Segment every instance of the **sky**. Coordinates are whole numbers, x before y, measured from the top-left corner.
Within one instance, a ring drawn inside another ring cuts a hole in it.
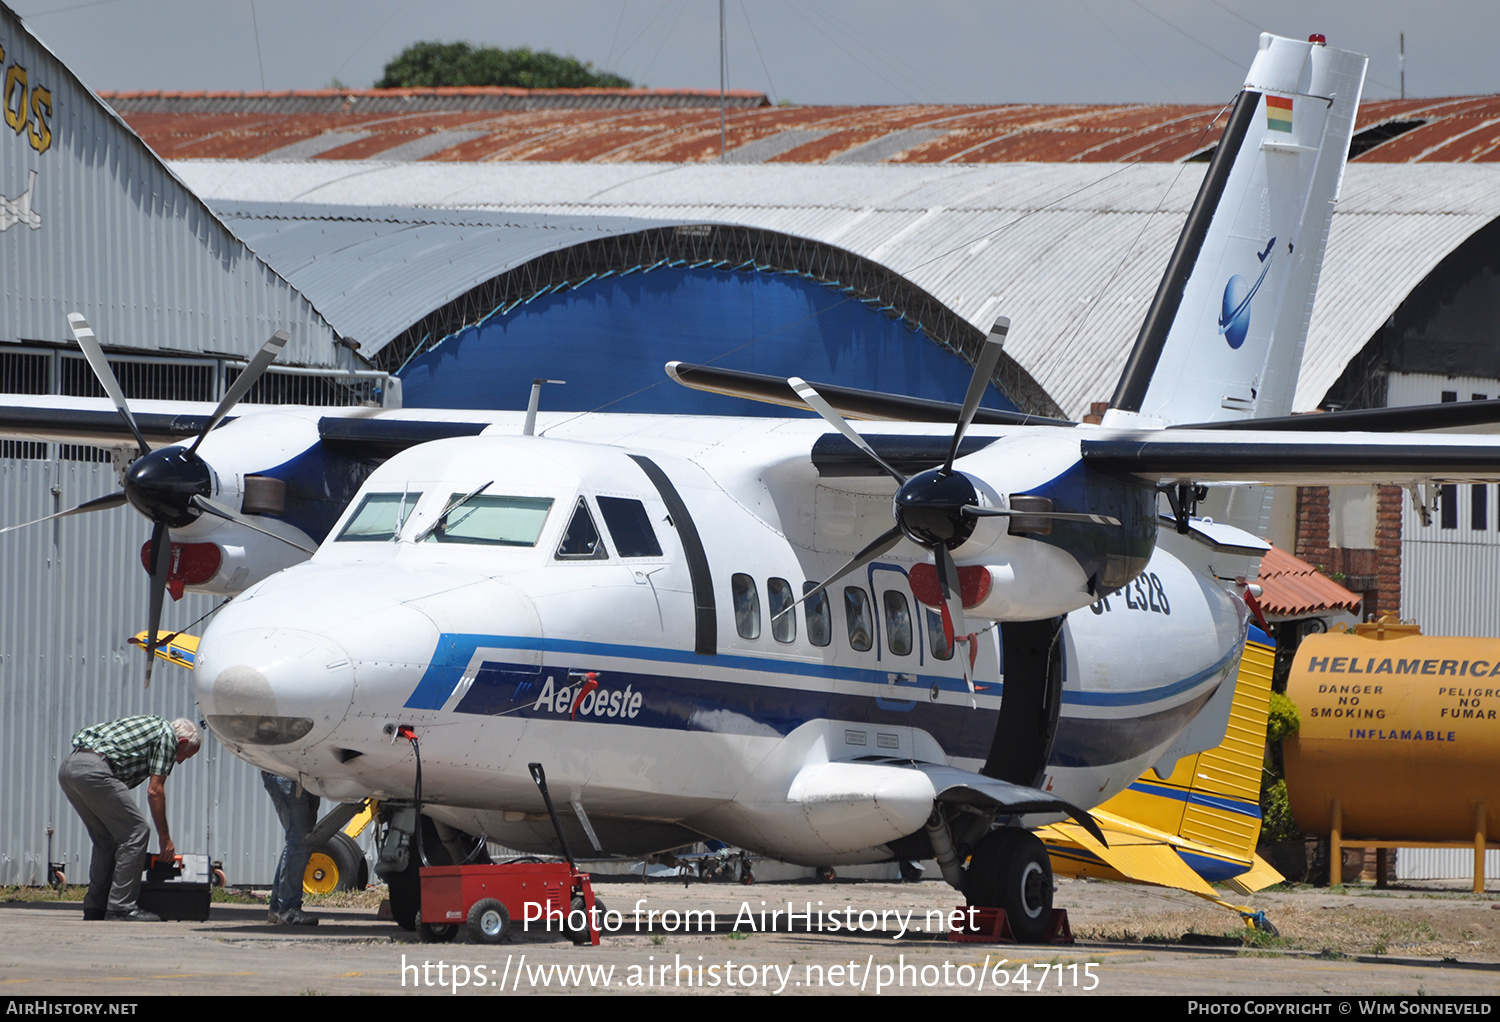
[[[1406,95],[1416,97],[1500,93],[1500,64],[1493,51],[1500,34],[1500,2],[1487,0],[1261,0],[1252,4],[1218,0],[750,0],[722,0],[727,23],[729,87],[765,91],[773,100],[809,104],[1076,102],[1214,102],[1233,98],[1255,51],[1261,29],[1300,38],[1319,31],[1331,44],[1370,55],[1366,99],[1400,96],[1399,38],[1404,30]],[[4,0],[91,87],[102,90],[272,90],[370,86],[389,59],[412,42],[430,40],[551,50],[585,60],[652,88],[719,88],[719,2],[705,0]]]

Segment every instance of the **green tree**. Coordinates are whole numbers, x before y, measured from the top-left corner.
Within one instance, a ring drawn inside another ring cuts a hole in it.
[[[506,50],[488,46],[473,47],[466,43],[419,42],[408,47],[386,64],[383,75],[375,84],[376,88],[418,88],[452,86],[501,86],[531,88],[633,87],[633,82],[615,73],[596,70],[592,64],[546,51],[534,51],[524,47]]]

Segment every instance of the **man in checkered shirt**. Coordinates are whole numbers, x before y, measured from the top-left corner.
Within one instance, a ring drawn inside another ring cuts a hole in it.
[[[58,779],[67,797],[84,822],[93,843],[89,888],[83,904],[85,920],[112,919],[158,922],[157,915],[140,910],[137,903],[145,864],[149,830],[145,815],[129,792],[149,778],[148,801],[164,858],[176,854],[167,822],[164,783],[174,766],[194,756],[202,744],[198,726],[184,717],[170,722],[159,716],[133,716],[84,728],[72,737],[73,752],[63,761]]]

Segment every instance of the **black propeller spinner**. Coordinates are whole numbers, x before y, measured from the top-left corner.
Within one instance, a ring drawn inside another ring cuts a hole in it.
[[[196,450],[206,436],[219,425],[276,358],[290,337],[286,330],[278,330],[261,348],[223,397],[191,447],[169,446],[153,451],[144,438],[91,327],[82,315],[71,312],[68,317],[71,329],[95,375],[136,439],[138,455],[125,473],[123,491],[85,502],[68,510],[0,530],[6,532],[55,519],[121,506],[127,502],[154,524],[148,557],[151,577],[149,621],[145,683],[149,688],[157,648],[163,604],[171,573],[171,546],[168,529],[186,527],[205,513],[230,520],[300,548],[306,548],[272,532],[232,510],[212,501],[213,471]]]

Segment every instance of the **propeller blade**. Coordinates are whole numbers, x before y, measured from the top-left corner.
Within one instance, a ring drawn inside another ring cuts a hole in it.
[[[171,570],[171,545],[167,527],[164,523],[157,523],[154,527],[151,539],[150,558],[152,564],[148,637],[145,687],[149,689],[157,649],[159,645],[158,638],[163,605]]]
[[[27,522],[0,528],[0,534],[21,529],[33,525],[78,514],[117,507],[127,502],[126,493],[120,492],[91,500],[70,509]]]
[[[962,513],[976,517],[1027,517],[1065,521],[1076,521],[1115,526],[1119,526],[1121,522],[1112,516],[1083,513],[1049,512],[988,508],[971,505],[967,505],[960,509]]]
[[[951,553],[945,545],[939,544],[934,548],[935,565],[943,599],[941,610],[945,635],[949,648],[953,648],[955,636],[967,635],[968,631],[964,614],[958,571]]]
[[[948,457],[943,470],[944,474],[950,474],[963,437],[974,417],[999,360],[1011,321],[1006,317],[1000,317],[994,323],[975,364],[974,371],[963,405]]]
[[[200,495],[194,495],[191,502],[193,506],[204,512],[253,530],[310,554],[316,553],[316,547],[310,547],[296,540],[278,534],[262,526],[246,516],[235,512]]]
[[[811,385],[797,377],[789,377],[788,383],[803,401],[831,425],[840,431],[879,465],[900,484],[904,484],[907,477],[892,467],[877,454],[874,450],[827,401],[823,399]]]
[[[85,357],[99,382],[136,438],[139,450],[138,456],[143,456],[151,451],[130,411],[122,390],[90,326],[83,315],[77,313],[68,313],[69,325]]]
[[[894,527],[878,537],[855,555],[851,560],[839,568],[825,580],[806,592],[800,598],[784,608],[772,617],[773,622],[790,613],[799,605],[808,599],[825,590],[842,577],[872,561],[892,548],[904,537],[899,527]]]
[[[203,440],[222,420],[253,386],[278,355],[289,339],[289,333],[283,329],[275,332],[264,344],[222,398],[211,418],[189,450],[194,453]]]

